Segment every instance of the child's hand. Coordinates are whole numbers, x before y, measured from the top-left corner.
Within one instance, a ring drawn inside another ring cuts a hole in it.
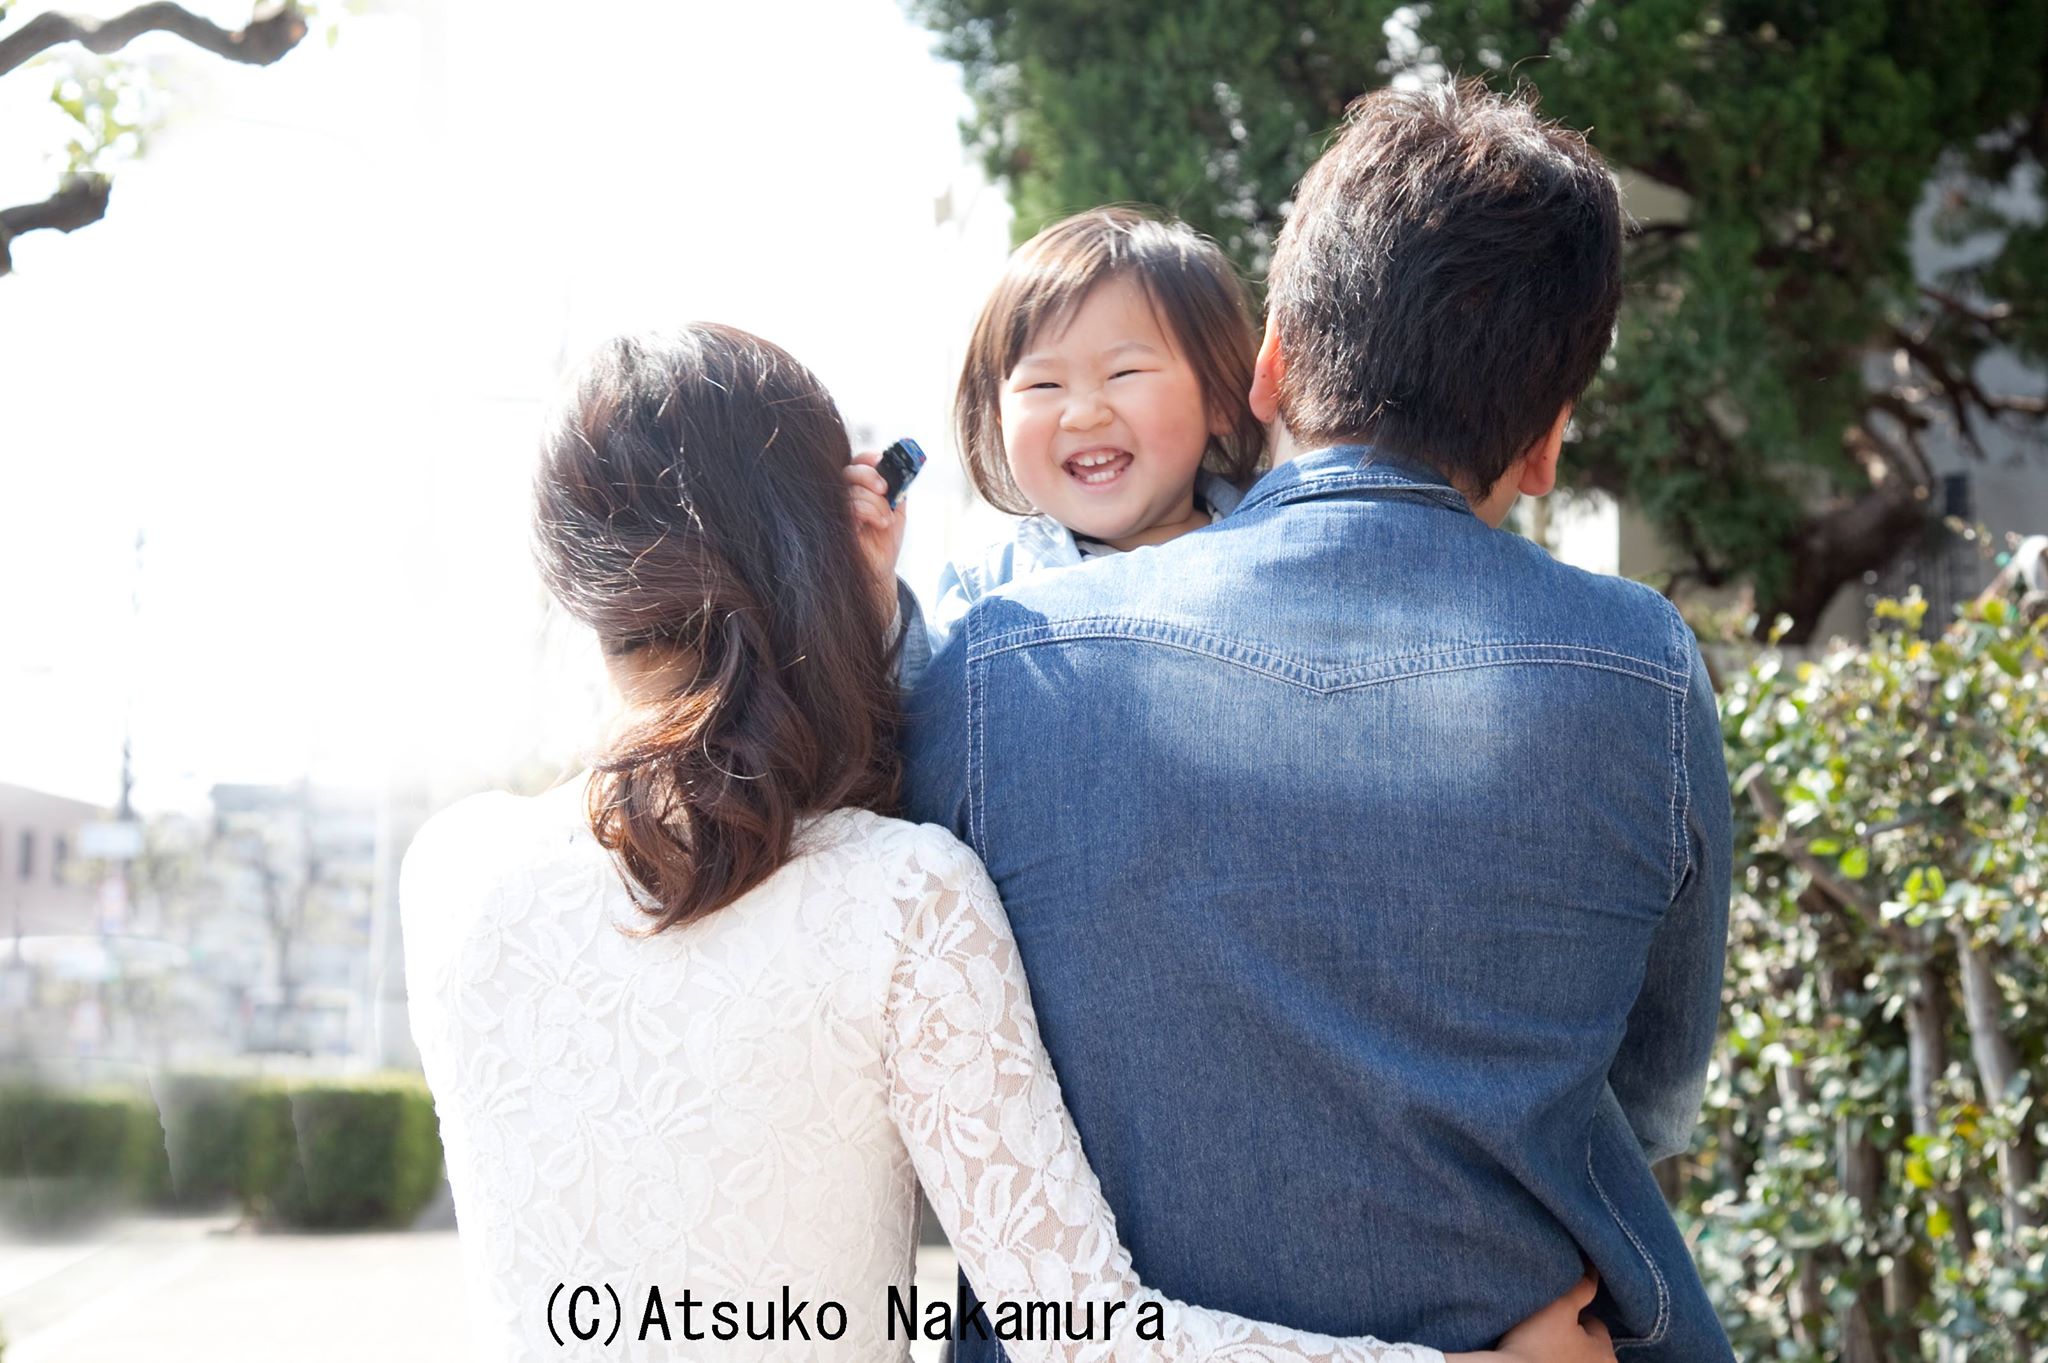
[[[896,563],[901,551],[906,525],[906,507],[901,503],[893,510],[888,506],[886,482],[876,468],[881,456],[879,451],[867,451],[855,454],[844,471],[856,537],[882,599],[887,603],[884,613],[893,613],[896,597]]]
[[[1589,1274],[1564,1296],[1510,1331],[1492,1352],[1446,1355],[1447,1363],[1616,1363],[1607,1326],[1594,1317],[1581,1321],[1581,1314],[1597,1293],[1597,1280]]]

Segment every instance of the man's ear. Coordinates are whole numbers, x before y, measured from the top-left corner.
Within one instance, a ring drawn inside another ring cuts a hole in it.
[[[1530,448],[1522,460],[1517,489],[1521,495],[1535,497],[1548,494],[1555,486],[1564,434],[1573,410],[1572,404],[1566,403],[1561,408],[1549,431]]]
[[[1253,382],[1248,395],[1251,411],[1260,422],[1270,424],[1278,414],[1280,389],[1285,367],[1277,321],[1269,317],[1255,362]]]

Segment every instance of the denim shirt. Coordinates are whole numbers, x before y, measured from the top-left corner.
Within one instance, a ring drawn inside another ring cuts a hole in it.
[[[1106,556],[1086,552],[1074,532],[1049,516],[1039,514],[1018,519],[1008,535],[992,543],[977,558],[950,561],[942,573],[935,605],[927,616],[900,578],[898,584],[898,616],[904,636],[898,659],[898,679],[906,690],[915,686],[930,659],[975,602],[993,590],[1043,570],[1079,565],[1090,557]],[[1222,476],[1205,469],[1197,472],[1196,503],[1216,520],[1228,515],[1240,504],[1245,493]]]
[[[1696,643],[1674,609],[1648,587],[1563,566],[1522,537],[1488,528],[1435,472],[1340,446],[1296,458],[1261,479],[1230,518],[1166,544],[1001,588],[973,603],[908,702],[909,812],[967,838],[1000,887],[1029,975],[1039,1021],[1082,1138],[1142,1278],[1171,1296],[1307,1329],[1476,1351],[1565,1291],[1590,1260],[1604,1283],[1599,1305],[1625,1358],[1711,1363],[1733,1357],[1648,1165],[1689,1145],[1718,1019],[1731,870],[1729,790],[1714,699]],[[996,1357],[970,1328],[957,1358]]]

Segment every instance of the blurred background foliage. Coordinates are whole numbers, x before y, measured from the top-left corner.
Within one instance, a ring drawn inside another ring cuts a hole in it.
[[[1578,411],[1567,476],[1640,508],[1671,544],[1677,589],[1751,587],[1760,620],[1790,615],[1789,641],[1807,641],[1834,592],[1887,564],[1922,534],[1940,491],[1925,445],[1947,437],[1975,454],[1994,423],[2035,431],[2046,407],[2037,392],[2005,391],[1981,378],[1976,364],[1993,350],[2036,361],[2048,351],[2048,233],[2038,192],[2047,127],[2048,0],[1977,6],[1914,0],[1492,0],[1423,4],[1378,0],[1204,0],[1165,6],[1130,0],[906,0],[964,73],[975,111],[962,133],[1013,198],[1019,238],[1070,211],[1117,199],[1161,205],[1218,238],[1252,279],[1260,278],[1294,186],[1355,97],[1387,83],[1459,73],[1538,92],[1545,112],[1582,131],[1623,174],[1640,221],[1628,252],[1629,299],[1609,367]],[[1916,272],[1910,246],[1916,234],[1945,248],[1944,265]]]
[[[2026,1363],[2048,1357],[2048,1182],[2043,1181],[2039,1071],[2048,1047],[2048,840],[2041,817],[2048,804],[2048,600],[1994,589],[1929,638],[1921,601],[1885,602],[1870,640],[1798,662],[1766,649],[1731,678],[1722,695],[1725,740],[1736,787],[1737,857],[1724,1027],[1696,1151],[1663,1171],[1741,1358],[1878,1363],[1947,1359]]]
[[[139,1208],[202,1210],[237,1205],[252,1221],[276,1227],[332,1229],[411,1225],[441,1186],[443,1160],[434,1108],[423,1078],[410,1072],[358,1077],[286,1080],[222,1074],[160,1076],[151,1090],[86,1090],[16,1081],[0,1089],[0,1222],[13,1229],[40,1234],[74,1230],[110,1213]]]

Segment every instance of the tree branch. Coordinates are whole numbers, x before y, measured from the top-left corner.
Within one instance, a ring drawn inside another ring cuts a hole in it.
[[[1989,330],[1995,330],[1999,323],[2009,320],[2013,314],[2013,308],[2005,302],[1976,307],[1953,294],[1921,284],[1917,289],[1921,296],[1966,319]]]
[[[290,0],[277,10],[256,15],[244,29],[230,31],[167,0],[156,0],[104,21],[56,13],[40,13],[0,40],[0,77],[56,46],[75,41],[101,56],[115,52],[146,32],[167,32],[224,59],[252,65],[269,65],[296,47],[308,30],[306,20]]]
[[[2022,1062],[2004,1028],[2003,1007],[1992,963],[1985,950],[1976,945],[1966,924],[1958,918],[1950,926],[1957,946],[1967,1026],[1984,1101],[1989,1107],[2003,1103],[2022,1071]],[[2041,1209],[2028,1197],[2039,1178],[2040,1164],[2026,1122],[2021,1122],[2013,1140],[2000,1143],[1999,1158],[2005,1196],[2005,1213],[2009,1225],[2040,1225]]]
[[[1795,624],[1786,641],[1797,644],[1809,642],[1821,613],[1840,585],[1885,565],[1910,538],[1920,533],[1932,516],[1926,486],[1906,484],[1894,486],[1889,480],[1858,497],[1808,520],[1792,541],[1793,563],[1787,578],[1791,586],[1778,597],[1760,604],[1761,619],[1768,620],[1780,612],[1790,615]]]
[[[1994,396],[1986,392],[1966,365],[1953,365],[1930,344],[1903,328],[1893,328],[1892,334],[1900,349],[1932,379],[1945,396],[1961,436],[1981,458],[1984,449],[1969,420],[1969,410],[1972,405],[1989,415],[2048,416],[2048,398],[2025,396]]]
[[[1865,462],[1867,471],[1883,470],[1887,475],[1901,479],[1908,486],[1932,487],[1935,478],[1920,435],[1930,424],[1929,417],[1915,409],[1896,391],[1873,393],[1868,400],[1866,413],[1844,438],[1852,452]],[[1885,438],[1871,422],[1868,412],[1883,412],[1898,422],[1903,438],[1903,447]]]
[[[1844,909],[1863,915],[1868,923],[1889,934],[1889,929],[1884,926],[1880,902],[1857,883],[1842,876],[1807,848],[1804,840],[1788,840],[1781,843],[1780,852],[1806,873],[1813,888]],[[1746,792],[1754,809],[1766,822],[1782,824],[1786,812],[1783,804],[1760,770],[1748,780]]]
[[[100,220],[107,211],[111,190],[111,180],[101,175],[68,175],[57,193],[42,202],[0,210],[0,277],[11,272],[11,243],[15,237],[32,230],[55,230],[68,233]]]

